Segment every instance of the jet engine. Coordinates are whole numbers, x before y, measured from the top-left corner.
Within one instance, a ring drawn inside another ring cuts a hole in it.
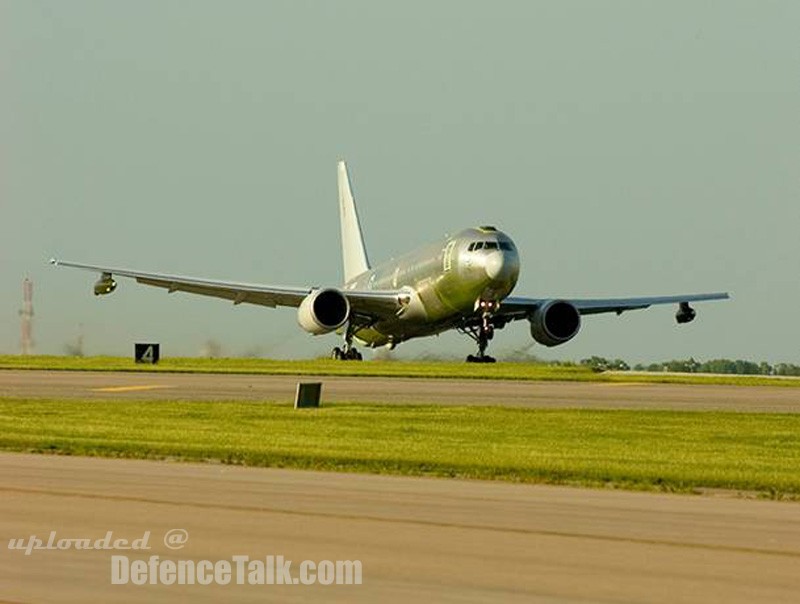
[[[550,300],[537,308],[529,317],[531,332],[532,337],[540,344],[550,347],[562,344],[573,338],[579,331],[581,322],[579,310],[572,304],[563,300]]]
[[[319,335],[331,332],[344,325],[349,318],[350,306],[347,297],[340,291],[336,289],[323,289],[313,291],[303,300],[298,309],[298,322],[303,329],[312,334]]]
[[[94,295],[104,295],[112,293],[117,288],[117,284],[110,273],[102,273],[101,277],[94,283]]]
[[[696,315],[696,311],[686,302],[682,302],[679,304],[679,308],[675,316],[676,320],[678,324],[684,324],[693,321]]]

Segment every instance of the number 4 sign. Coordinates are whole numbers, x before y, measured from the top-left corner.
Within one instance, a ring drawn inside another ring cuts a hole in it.
[[[135,363],[157,364],[160,357],[159,343],[135,343]]]

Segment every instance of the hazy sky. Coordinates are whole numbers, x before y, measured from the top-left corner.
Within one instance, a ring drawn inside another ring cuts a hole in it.
[[[164,354],[194,355],[212,337],[231,355],[306,356],[324,354],[339,341],[336,336],[312,337],[297,327],[294,309],[273,310],[158,290],[122,280],[114,296],[92,296],[93,274],[47,266],[49,257],[268,284],[338,284],[341,278],[335,162],[347,159],[373,263],[473,224],[495,224],[513,236],[522,256],[522,272],[515,294],[535,296],[648,295],[729,290],[732,302],[698,304],[698,320],[677,327],[672,306],[586,320],[577,339],[555,350],[531,349],[549,358],[580,358],[593,354],[638,360],[722,356],[800,362],[800,178],[800,2],[298,2],[45,2],[0,0],[0,352],[18,352],[22,277],[34,279],[36,351],[57,354],[83,330],[87,354],[130,354],[135,339],[160,340]],[[471,340],[452,334],[401,345],[401,356],[471,353]],[[499,331],[490,350],[499,357],[532,342],[526,322]]]

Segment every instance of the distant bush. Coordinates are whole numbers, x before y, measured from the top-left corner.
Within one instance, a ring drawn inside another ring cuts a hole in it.
[[[780,363],[773,365],[763,361],[759,363],[753,361],[725,359],[714,359],[703,362],[699,362],[690,357],[686,360],[671,360],[658,363],[652,363],[647,365],[639,364],[634,366],[634,371],[661,372],[704,373],[742,375],[755,375],[800,376],[800,366],[787,363]]]
[[[592,370],[596,372],[613,370],[616,371],[627,371],[631,368],[626,362],[620,359],[615,359],[611,360],[597,356],[593,356],[580,361],[580,365],[591,367]]]

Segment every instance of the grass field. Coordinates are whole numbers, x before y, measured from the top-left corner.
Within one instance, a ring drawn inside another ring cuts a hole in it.
[[[393,406],[342,404],[300,411],[278,404],[230,402],[88,402],[61,400],[0,399],[0,450],[94,456],[212,461],[257,466],[435,476],[676,491],[716,488],[753,491],[772,497],[800,498],[800,415],[650,411],[538,410],[492,407]]]
[[[0,356],[0,369],[37,369],[87,371],[124,371],[267,374],[279,375],[360,376],[493,379],[528,380],[669,383],[759,386],[800,387],[800,379],[779,379],[755,376],[720,376],[681,374],[596,373],[584,366],[563,366],[523,363],[472,364],[456,362],[371,361],[361,363],[326,360],[211,359],[197,358],[166,358],[157,365],[135,364],[131,358],[115,357],[13,356]]]

